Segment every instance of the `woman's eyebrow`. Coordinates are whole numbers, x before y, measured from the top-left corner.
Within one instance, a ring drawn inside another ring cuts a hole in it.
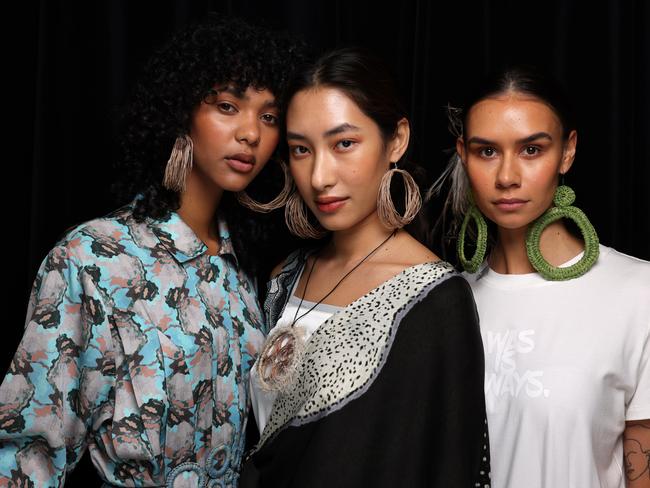
[[[221,87],[210,90],[216,95],[219,93],[228,93],[241,100],[245,101],[249,101],[250,97],[243,91],[231,85]],[[264,101],[262,105],[263,108],[277,108],[278,104],[275,98],[271,98]]]
[[[359,131],[360,128],[351,124],[347,123],[343,123],[335,127],[324,132],[322,136],[327,137],[334,135],[339,134],[346,131]]]
[[[244,92],[231,85],[224,86],[211,89],[218,94],[223,92],[228,93],[234,96],[239,99],[248,100],[249,96],[246,96]]]
[[[301,134],[293,132],[287,131],[286,135],[287,139],[300,140],[307,140],[307,137]]]
[[[539,132],[518,140],[516,142],[520,144],[531,142],[541,138],[547,139],[551,141],[553,140],[551,135],[545,132]]]
[[[547,139],[551,141],[553,140],[551,135],[545,132],[540,132],[533,134],[517,140],[516,143],[519,144],[529,143],[541,138]],[[475,136],[470,138],[467,142],[468,145],[472,144],[491,145],[497,144],[496,142],[480,137]]]
[[[358,127],[349,123],[343,123],[324,132],[323,135],[324,137],[328,137],[348,131],[358,131],[362,130]],[[307,137],[301,134],[289,131],[287,133],[287,139],[302,140],[307,140]]]
[[[495,142],[490,140],[475,136],[470,138],[467,142],[468,145],[473,144],[477,144],[490,145],[495,144]]]

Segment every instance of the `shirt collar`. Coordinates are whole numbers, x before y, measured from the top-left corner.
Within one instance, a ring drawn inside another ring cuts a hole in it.
[[[194,232],[182,219],[176,212],[172,211],[167,216],[160,219],[148,218],[148,224],[158,239],[160,243],[178,262],[182,264],[199,256],[207,252],[207,246],[198,238]],[[217,219],[217,228],[219,240],[219,249],[217,255],[223,257],[227,255],[232,257],[236,265],[238,263],[228,228],[225,220],[220,215]]]

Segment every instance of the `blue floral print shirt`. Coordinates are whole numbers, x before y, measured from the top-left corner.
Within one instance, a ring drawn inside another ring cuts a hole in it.
[[[68,233],[45,258],[36,277],[29,304],[24,337],[0,388],[0,486],[61,486],[87,447],[97,469],[108,486],[167,486],[171,487],[236,486],[244,443],[244,432],[249,401],[247,386],[248,376],[264,338],[263,321],[251,281],[239,269],[225,223],[219,222],[220,250],[214,257],[175,212],[165,220],[134,221],[131,204],[105,217],[87,222]]]

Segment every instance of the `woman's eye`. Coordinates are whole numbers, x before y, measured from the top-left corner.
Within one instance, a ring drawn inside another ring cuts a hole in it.
[[[540,148],[536,146],[526,146],[525,149],[524,148],[526,154],[531,156],[534,155],[538,154],[540,152]]]
[[[482,157],[490,158],[494,156],[496,154],[496,150],[492,147],[485,147],[480,150],[479,153]]]
[[[265,122],[271,125],[277,125],[278,123],[278,118],[276,115],[272,114],[263,114],[261,118]]]
[[[297,145],[299,146],[291,146],[290,148],[290,152],[292,156],[300,157],[308,153],[308,149],[304,146],[303,146]]]
[[[352,147],[355,143],[355,141],[349,140],[340,140],[336,145],[337,148],[342,149],[348,149]]]
[[[236,112],[236,110],[235,106],[227,102],[219,102],[217,105],[222,112],[228,113],[232,113]]]

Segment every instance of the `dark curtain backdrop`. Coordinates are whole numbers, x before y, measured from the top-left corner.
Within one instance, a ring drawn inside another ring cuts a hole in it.
[[[446,162],[445,150],[452,146],[443,107],[456,101],[476,78],[502,63],[527,62],[549,69],[567,85],[579,116],[578,157],[566,181],[577,191],[577,203],[592,220],[604,244],[645,259],[650,259],[650,169],[650,4],[644,0],[579,1],[575,0],[451,2],[402,0],[387,8],[376,0],[335,0],[127,1],[44,1],[23,4],[21,12],[4,17],[16,31],[5,44],[4,78],[12,87],[4,90],[6,138],[8,175],[4,180],[7,223],[5,241],[16,244],[6,255],[16,280],[10,284],[7,301],[10,317],[5,324],[7,352],[0,358],[4,373],[22,333],[25,309],[31,284],[41,260],[67,228],[110,211],[118,205],[110,191],[110,183],[120,176],[112,171],[117,135],[117,115],[144,61],[173,31],[213,10],[261,20],[301,37],[318,51],[347,44],[365,45],[384,57],[396,73],[410,110],[413,131],[412,158],[424,165],[432,177],[440,173]],[[94,486],[96,477],[86,458],[70,478],[68,486]],[[278,241],[278,256],[286,253]]]

